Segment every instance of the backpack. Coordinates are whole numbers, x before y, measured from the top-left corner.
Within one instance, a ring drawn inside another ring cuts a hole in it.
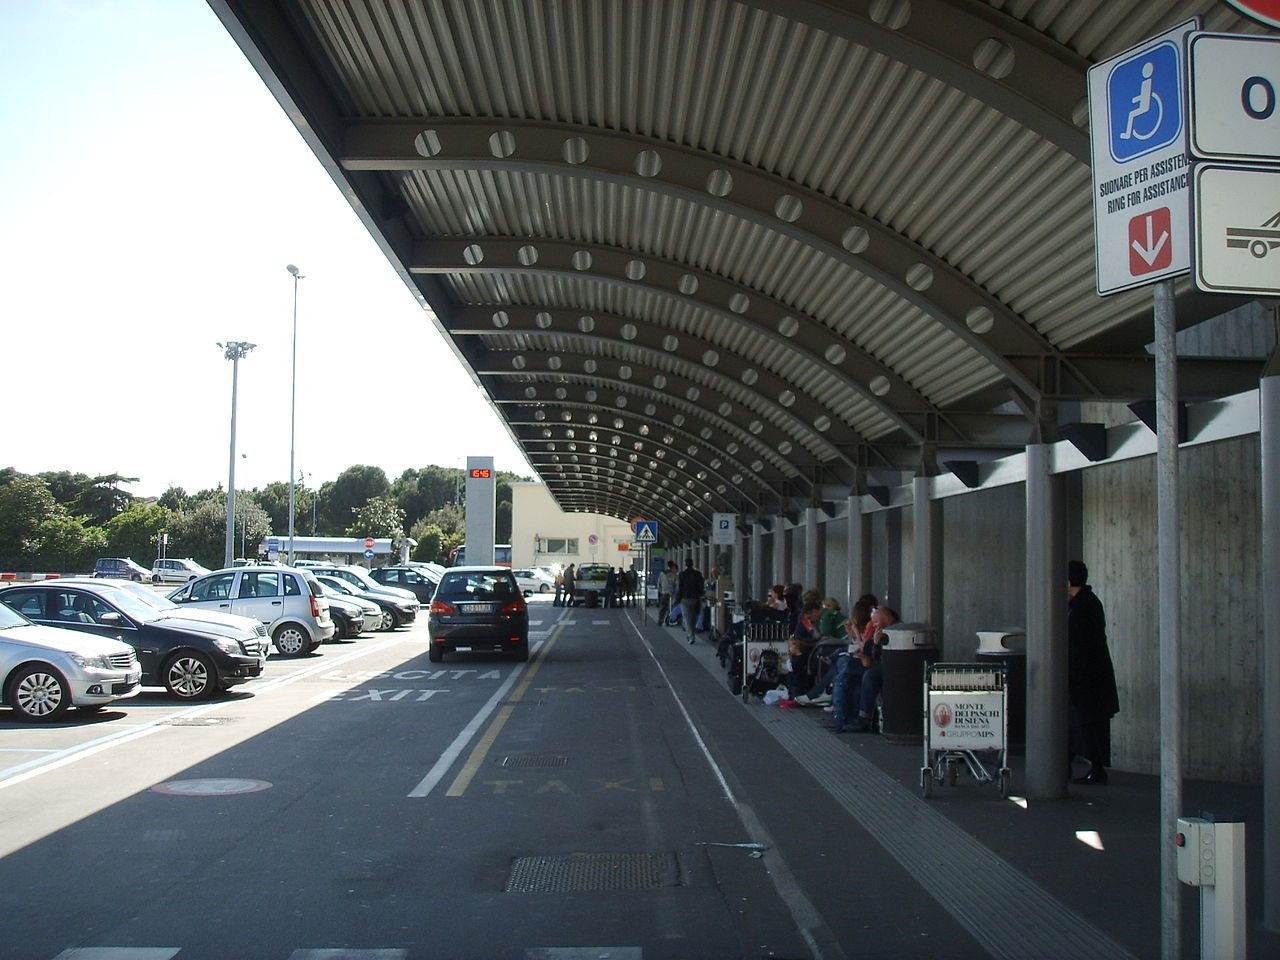
[[[762,697],[764,693],[777,687],[782,681],[780,658],[779,652],[771,648],[767,648],[761,651],[754,673],[751,679],[751,693]]]

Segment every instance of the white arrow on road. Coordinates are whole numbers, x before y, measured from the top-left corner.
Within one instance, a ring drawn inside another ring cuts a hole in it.
[[[1136,240],[1131,243],[1132,248],[1144,261],[1148,267],[1154,264],[1164,245],[1169,239],[1169,232],[1163,230],[1157,242],[1153,236],[1154,228],[1154,218],[1149,214],[1146,218],[1146,242],[1145,247]]]

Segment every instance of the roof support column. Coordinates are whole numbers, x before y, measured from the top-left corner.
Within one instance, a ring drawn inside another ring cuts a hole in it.
[[[858,597],[868,592],[871,576],[871,517],[862,512],[862,496],[853,492],[848,498],[847,572],[848,576],[846,587],[847,602],[851,607]]]
[[[941,646],[943,638],[941,634],[943,617],[943,582],[942,503],[931,499],[933,478],[929,476],[915,476],[912,482],[913,504],[913,566],[915,619],[931,626],[937,633],[937,640]]]
[[[731,574],[733,597],[733,603],[729,606],[730,611],[747,596],[747,578],[746,539],[736,521],[734,527],[734,541]]]
[[[764,597],[767,591],[764,574],[765,568],[763,534],[764,536],[764,523],[757,517],[752,523],[750,547],[750,585],[746,592],[741,599],[759,599]]]
[[[1050,473],[1051,445],[1035,444],[1026,447],[1026,631],[1027,665],[1025,769],[1025,788],[1030,799],[1059,799],[1065,797],[1068,768],[1067,743],[1068,732],[1067,665],[1064,604],[1066,577],[1060,551],[1065,537],[1060,481]]]
[[[1261,720],[1263,735],[1263,882],[1264,928],[1280,932],[1280,590],[1263,589],[1263,713]],[[1270,358],[1260,384],[1261,422],[1261,460],[1262,584],[1273,585],[1280,583],[1280,353],[1278,349]],[[1276,321],[1280,324],[1280,308],[1276,308]]]
[[[804,581],[806,588],[816,588],[824,592],[824,597],[828,593],[825,581],[825,525],[819,523],[819,507],[810,506],[805,509]]]
[[[788,583],[789,533],[786,528],[787,522],[785,516],[780,514],[774,517],[772,544],[772,569],[768,572],[771,579],[770,585],[782,583],[784,586]]]

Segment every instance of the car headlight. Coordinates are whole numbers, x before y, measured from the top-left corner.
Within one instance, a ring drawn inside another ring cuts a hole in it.
[[[106,655],[94,656],[87,656],[77,653],[68,651],[67,654],[72,660],[82,668],[91,669],[110,670],[112,669],[110,661]]]
[[[229,639],[214,639],[213,644],[225,653],[229,655],[236,656],[243,655],[244,651],[240,643],[237,641]]]

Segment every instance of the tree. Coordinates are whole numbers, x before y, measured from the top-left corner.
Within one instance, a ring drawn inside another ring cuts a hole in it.
[[[401,508],[405,511],[406,523],[411,528],[432,511],[447,504],[456,502],[461,489],[462,473],[460,469],[432,465],[416,470],[410,469],[403,472],[393,485],[392,492]]]
[[[78,515],[86,517],[90,522],[103,527],[110,519],[127,509],[134,499],[133,495],[121,489],[119,485],[123,483],[136,483],[138,478],[128,478],[115,473],[91,478],[75,500],[72,511]]]
[[[159,535],[163,532],[168,532],[174,524],[175,512],[158,505],[142,505],[136,504],[109,520],[104,527],[108,548],[112,555],[130,557],[145,566],[159,554]]]
[[[226,502],[217,498],[207,498],[198,502],[192,507],[175,516],[172,533],[170,553],[184,554],[211,568],[223,567],[225,544],[226,522]]]
[[[350,527],[357,511],[364,507],[369,501],[377,497],[387,497],[391,491],[391,486],[382,468],[363,465],[357,465],[348,468],[333,481],[323,485],[321,489],[321,504],[324,510],[320,525],[327,530],[345,530]]]
[[[40,570],[72,573],[91,570],[96,558],[107,552],[107,539],[103,529],[96,527],[87,527],[77,518],[69,516],[60,506],[57,512],[42,522],[39,531],[39,546],[31,565]]]
[[[430,522],[425,519],[420,520],[413,526],[410,537],[418,542],[414,549],[412,559],[421,562],[433,562],[443,564],[447,562],[447,552],[444,548],[445,537],[444,533],[438,525]]]
[[[352,537],[371,537],[401,539],[404,535],[404,513],[390,496],[373,497],[362,507],[356,511],[356,518],[354,523],[346,529],[346,535]]]
[[[7,557],[6,567],[17,566],[19,559],[30,556],[39,547],[41,523],[57,513],[54,499],[46,483],[38,477],[15,474],[10,482],[0,487],[0,556]]]
[[[192,498],[188,495],[182,487],[176,486],[171,486],[158,498],[158,505],[169,509],[175,511],[185,508]]]

